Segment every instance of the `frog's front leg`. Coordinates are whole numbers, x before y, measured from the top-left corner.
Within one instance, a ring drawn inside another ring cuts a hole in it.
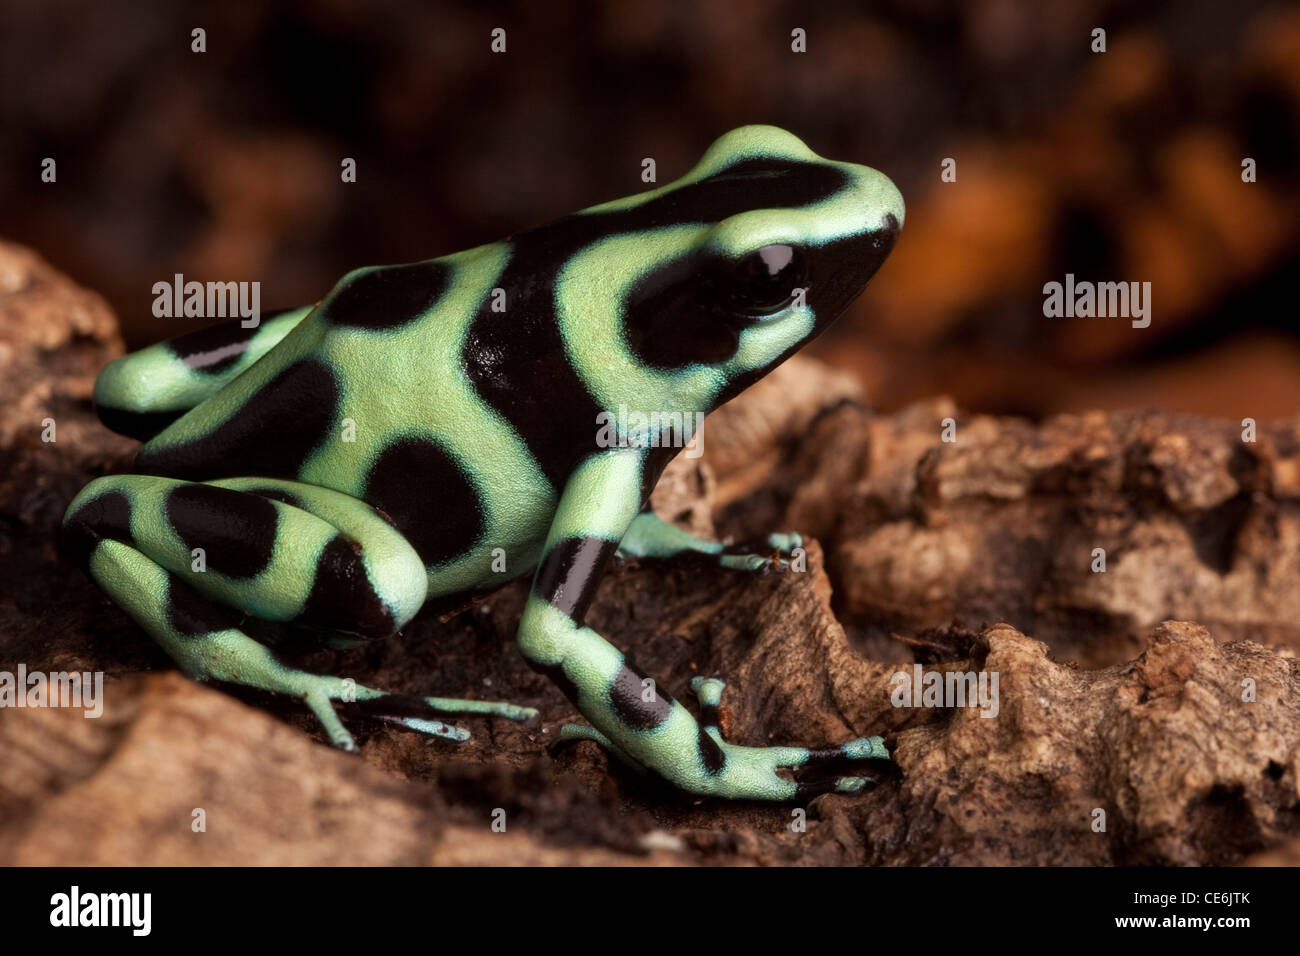
[[[95,581],[167,651],[183,670],[196,679],[229,682],[299,697],[322,723],[335,745],[352,750],[355,742],[333,708],[333,701],[353,702],[360,709],[426,733],[462,741],[469,733],[435,719],[443,713],[485,713],[525,720],[536,711],[500,702],[458,700],[387,693],[340,679],[291,668],[242,630],[239,610],[264,620],[313,624],[378,638],[395,632],[420,609],[427,591],[427,571],[413,547],[368,504],[337,491],[296,482],[249,478],[196,483],[152,476],[124,475],[96,479],[73,500],[65,517],[65,539]]]
[[[658,559],[666,559],[685,553],[697,553],[715,558],[721,566],[738,570],[761,571],[787,568],[795,550],[803,546],[803,538],[796,532],[771,534],[764,542],[731,545],[700,538],[658,517],[653,511],[643,510],[633,518],[619,545],[618,552],[621,556]]]
[[[553,677],[592,725],[592,729],[566,731],[564,737],[592,739],[611,748],[620,758],[654,771],[679,787],[694,793],[742,799],[789,800],[831,791],[857,792],[869,778],[825,776],[844,767],[888,756],[879,737],[856,740],[841,746],[814,750],[798,747],[744,747],[725,742],[716,726],[701,726],[688,710],[629,664],[624,655],[583,622],[600,578],[637,515],[644,461],[635,450],[617,450],[593,454],[574,471],[562,494],[520,626],[518,646],[534,668]],[[718,684],[700,688],[706,708],[716,709]],[[778,769],[804,767],[808,777],[797,782],[779,775]]]

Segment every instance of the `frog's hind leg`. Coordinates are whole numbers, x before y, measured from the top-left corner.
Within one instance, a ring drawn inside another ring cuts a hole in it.
[[[299,697],[314,712],[335,745],[353,750],[354,741],[333,708],[333,701],[355,702],[359,708],[427,733],[462,741],[468,734],[437,719],[440,714],[455,712],[493,714],[525,720],[536,712],[508,704],[390,694],[336,677],[313,674],[287,666],[243,630],[238,609],[264,620],[332,626],[368,637],[387,636],[405,624],[423,604],[428,582],[423,563],[406,539],[369,506],[340,492],[292,482],[245,478],[200,484],[158,477],[125,475],[96,479],[72,502],[65,517],[66,541],[88,569],[91,577],[195,679],[224,681]]]
[[[245,328],[241,319],[216,324],[151,346],[119,358],[108,365],[96,379],[93,398],[98,415],[106,426],[121,434],[147,441],[244,371],[277,344],[312,311],[312,306],[264,314],[255,328]]]

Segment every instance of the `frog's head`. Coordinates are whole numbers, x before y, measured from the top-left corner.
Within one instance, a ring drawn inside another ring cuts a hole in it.
[[[905,203],[889,178],[869,167],[821,159],[793,134],[771,126],[747,126],[718,138],[690,173],[658,189],[593,208],[554,224],[565,232],[582,231],[589,240],[564,266],[558,277],[556,302],[572,353],[580,336],[584,354],[601,356],[600,366],[583,369],[589,386],[607,408],[624,399],[661,402],[663,407],[711,409],[761,376],[822,331],[855,299],[887,256],[903,223]]]

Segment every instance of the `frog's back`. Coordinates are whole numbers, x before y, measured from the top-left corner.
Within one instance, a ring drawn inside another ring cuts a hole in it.
[[[316,309],[254,364],[146,444],[136,459],[140,472],[199,481],[241,476],[286,479],[331,488],[362,499],[390,516],[430,568],[466,564],[453,583],[471,588],[482,580],[471,568],[488,567],[476,552],[489,545],[535,552],[554,507],[555,491],[537,467],[530,449],[509,423],[479,397],[462,358],[466,340],[508,259],[508,246],[499,243],[429,262],[361,269],[346,275]]]

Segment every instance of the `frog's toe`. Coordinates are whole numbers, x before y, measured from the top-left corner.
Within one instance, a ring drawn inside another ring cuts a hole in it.
[[[348,752],[356,752],[358,748],[354,738],[344,725],[332,705],[328,690],[323,689],[318,691],[309,691],[302,697],[305,704],[321,724],[333,746]]]
[[[768,545],[785,555],[790,555],[795,549],[804,547],[804,540],[798,532],[791,532],[787,533],[773,533],[768,536]]]
[[[862,792],[867,785],[874,782],[873,778],[862,776],[846,776],[842,777],[810,781],[800,781],[797,786],[796,799],[807,800],[826,793],[855,794]]]
[[[761,573],[771,573],[791,570],[796,550],[803,548],[804,540],[798,532],[769,534],[765,539],[728,546],[717,557],[722,566],[733,569]]]
[[[716,731],[719,739],[721,739],[719,711],[722,693],[726,686],[725,681],[717,677],[697,677],[691,679],[689,684],[690,690],[694,693],[699,704],[700,722],[710,732]]]
[[[472,734],[463,729],[445,723],[437,717],[446,714],[463,714],[502,717],[527,723],[538,721],[538,711],[534,708],[504,702],[422,696],[398,693],[388,693],[358,686],[352,706],[361,711],[389,722],[422,733],[458,742],[468,740]]]
[[[404,695],[391,695],[365,688],[355,688],[363,694],[375,694],[357,702],[360,710],[368,712],[380,719],[417,732],[458,742],[468,740],[471,736],[468,731],[428,717],[429,708],[412,706],[413,701]],[[333,705],[334,700],[347,704],[353,703],[351,693],[341,694],[334,678],[320,678],[320,687],[306,691],[303,701],[320,722],[333,745],[348,752],[358,751],[356,742],[341,720]],[[423,709],[424,717],[411,712]],[[385,705],[386,702],[391,704],[391,713]]]
[[[719,563],[724,567],[737,570],[760,573],[772,570],[774,565],[781,563],[781,559],[758,554],[724,554],[719,559]]]
[[[446,713],[475,714],[501,717],[522,722],[531,726],[539,722],[539,711],[535,708],[502,701],[483,701],[464,699],[433,697],[423,697],[423,701],[435,710]]]
[[[413,717],[383,717],[387,721],[417,732],[450,740],[454,742],[463,742],[471,738],[470,732],[462,728],[446,724],[440,721]]]
[[[846,771],[854,769],[869,761],[890,761],[890,754],[880,736],[858,738],[841,745],[806,750],[803,759],[795,765],[810,773],[825,774],[835,771]]]

